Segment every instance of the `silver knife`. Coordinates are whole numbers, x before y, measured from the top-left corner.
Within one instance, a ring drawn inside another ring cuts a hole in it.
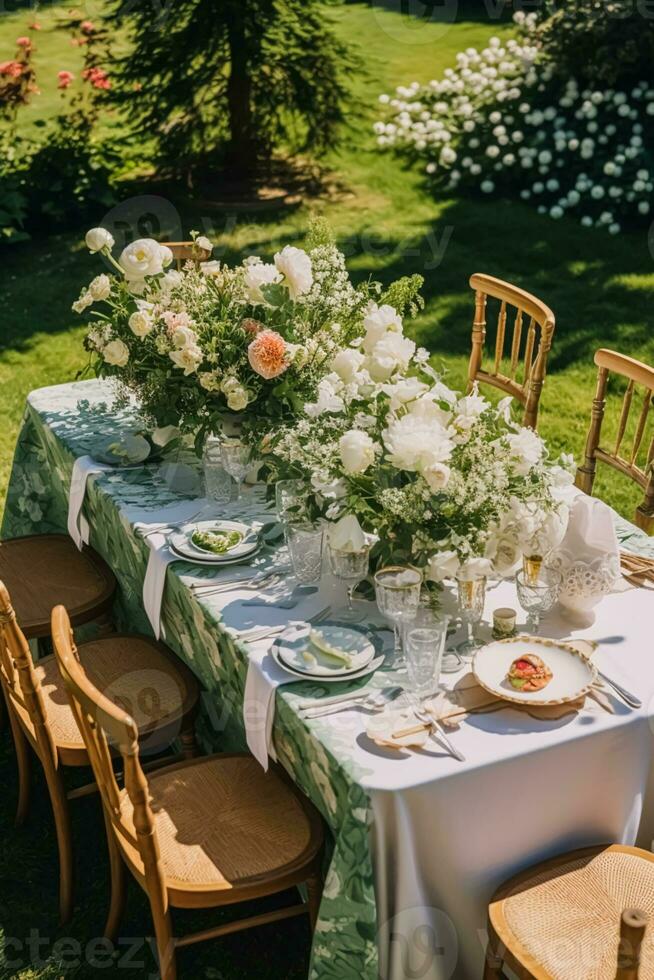
[[[642,707],[642,701],[600,670],[598,669],[598,676],[623,699],[628,706],[636,709]]]

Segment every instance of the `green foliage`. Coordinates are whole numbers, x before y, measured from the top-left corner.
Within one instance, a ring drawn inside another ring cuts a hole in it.
[[[424,277],[418,274],[414,274],[409,276],[405,276],[392,283],[382,296],[381,302],[392,306],[403,316],[407,315],[416,316],[424,307],[424,299],[420,295],[420,291],[424,283]]]
[[[211,166],[226,160],[241,174],[253,169],[259,160],[269,161],[275,148],[323,150],[335,143],[338,128],[344,120],[348,96],[347,76],[356,65],[348,46],[336,36],[326,12],[327,0],[179,0],[173,5],[165,5],[159,21],[153,22],[151,5],[136,5],[130,0],[113,0],[115,23],[126,26],[133,47],[120,63],[115,100],[128,108],[135,130],[154,137],[160,162],[179,172],[200,163]]]
[[[565,78],[576,77],[578,81],[591,86],[624,86],[637,83],[642,79],[651,79],[654,60],[654,17],[649,13],[647,4],[637,4],[632,0],[613,0],[608,6],[604,0],[568,0],[563,4],[547,2],[540,13],[545,17],[540,29],[540,35],[557,73]]]

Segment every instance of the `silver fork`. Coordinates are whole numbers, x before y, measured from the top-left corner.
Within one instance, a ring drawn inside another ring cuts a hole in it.
[[[151,528],[144,532],[138,531],[136,532],[143,540],[153,534],[165,531],[171,531],[178,530],[186,524],[194,520],[204,513],[207,509],[205,506],[195,513],[180,521],[172,523],[161,523]]]
[[[204,596],[228,592],[236,588],[247,590],[256,590],[263,586],[269,588],[280,580],[283,569],[275,569],[259,576],[252,578],[232,579],[228,581],[215,582],[205,585],[194,583],[191,586],[193,593]]]
[[[327,606],[317,612],[303,621],[285,624],[274,627],[268,627],[245,634],[241,637],[248,642],[254,642],[263,639],[280,635],[288,630],[292,626],[315,625],[327,618],[331,611],[331,606]]]

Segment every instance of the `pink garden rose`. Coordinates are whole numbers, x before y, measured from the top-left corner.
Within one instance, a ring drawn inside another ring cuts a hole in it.
[[[70,86],[73,81],[75,77],[73,73],[67,70],[63,70],[58,73],[58,89],[66,89]]]
[[[272,379],[282,374],[288,367],[286,343],[279,333],[271,330],[264,330],[258,334],[248,347],[248,360],[253,370],[262,377],[266,379]]]

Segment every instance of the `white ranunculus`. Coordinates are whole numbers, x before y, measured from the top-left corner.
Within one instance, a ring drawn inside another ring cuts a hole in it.
[[[119,339],[115,339],[107,344],[102,351],[102,356],[107,363],[120,367],[125,367],[129,360],[129,350],[126,344]]]
[[[368,369],[372,380],[379,382],[388,380],[396,370],[406,371],[416,348],[415,343],[401,334],[389,331],[376,343],[369,357]]]
[[[157,282],[158,287],[162,294],[167,294],[180,285],[183,281],[183,274],[179,271],[175,269],[169,269]]]
[[[81,314],[89,307],[93,304],[94,300],[90,291],[85,291],[80,295],[79,299],[72,304],[72,311]]]
[[[489,402],[482,396],[478,394],[479,393],[476,384],[471,393],[459,399],[457,406],[457,410],[460,415],[473,418],[476,418],[489,408]]]
[[[313,276],[311,259],[305,251],[296,247],[286,245],[281,252],[275,254],[274,259],[275,266],[284,278],[284,282],[289,291],[290,298],[295,301],[310,290],[313,283]]]
[[[542,458],[544,449],[543,441],[532,429],[522,428],[516,433],[509,434],[506,438],[509,446],[509,453],[513,470],[518,476],[526,476],[529,472]]]
[[[428,390],[428,386],[416,377],[412,376],[407,378],[401,378],[393,383],[382,385],[382,389],[389,398],[391,411],[395,412],[404,405],[410,402],[414,402]]]
[[[451,455],[453,445],[444,427],[435,420],[424,419],[409,414],[401,418],[393,420],[383,434],[384,443],[388,452],[388,460],[399,469],[416,472],[420,472],[425,468],[441,462],[447,462]]]
[[[453,550],[446,550],[437,553],[430,558],[427,567],[426,578],[431,581],[436,582],[440,582],[447,578],[454,577],[458,572],[460,563],[458,556]]]
[[[387,304],[380,306],[373,303],[369,308],[363,322],[365,333],[363,348],[366,353],[370,354],[380,339],[388,332],[402,333],[402,319],[394,308]]]
[[[88,231],[85,237],[86,246],[91,253],[96,253],[106,249],[111,250],[115,243],[113,236],[104,228],[98,227]]]
[[[436,493],[446,488],[449,481],[451,470],[445,463],[435,462],[423,468],[422,474],[432,492]]]
[[[220,261],[214,261],[208,261],[201,264],[200,269],[201,273],[208,277],[217,277],[220,273],[222,267]]]
[[[153,328],[153,324],[150,316],[147,311],[139,310],[131,315],[128,322],[131,331],[138,337],[142,338],[149,334]]]
[[[189,347],[197,347],[197,336],[194,330],[189,327],[179,326],[173,332],[171,338],[173,343],[177,348],[181,349]]]
[[[198,347],[192,346],[188,346],[170,352],[169,356],[176,366],[183,369],[185,376],[195,373],[203,359],[202,351]]]
[[[226,397],[228,407],[233,411],[243,411],[247,406],[249,402],[248,392],[242,385],[238,384],[232,387]]]
[[[205,236],[200,236],[195,239],[195,244],[198,248],[203,249],[211,253],[213,252],[213,245],[211,241]]]
[[[262,292],[262,287],[281,282],[282,277],[279,271],[274,265],[260,262],[254,262],[246,266],[244,279],[246,295],[249,302],[254,305],[266,304],[266,300]]]
[[[180,431],[176,426],[168,425],[169,426],[159,427],[154,429],[151,435],[152,441],[156,446],[164,447],[174,439],[178,438],[180,435]]]
[[[341,459],[345,472],[349,474],[357,474],[365,472],[375,459],[375,444],[369,435],[364,431],[353,429],[344,434],[339,441],[339,447]]]
[[[94,301],[102,301],[108,298],[111,292],[111,279],[105,274],[101,274],[92,280],[89,286],[89,291]]]
[[[163,271],[164,265],[169,264],[168,257],[172,262],[172,254],[168,248],[161,245],[153,239],[138,239],[126,247],[121,254],[119,262],[128,280],[137,281],[142,280],[147,276],[160,275]]]
[[[360,369],[364,360],[364,356],[359,350],[349,347],[339,351],[334,358],[331,364],[331,368],[344,382],[348,382],[352,380]]]

